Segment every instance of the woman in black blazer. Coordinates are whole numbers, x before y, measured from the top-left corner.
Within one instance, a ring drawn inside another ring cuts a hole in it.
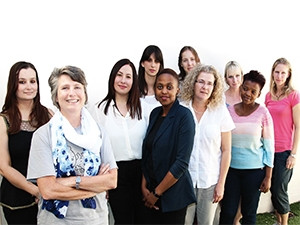
[[[142,167],[143,172],[142,191],[144,197],[145,205],[148,209],[145,218],[145,223],[150,224],[184,224],[185,217],[187,206],[196,201],[193,189],[190,175],[188,171],[188,165],[193,145],[195,130],[195,124],[191,112],[185,107],[179,104],[177,97],[179,91],[179,87],[178,75],[171,69],[163,69],[157,76],[155,84],[155,96],[162,106],[157,107],[151,112],[149,124],[143,144]]]

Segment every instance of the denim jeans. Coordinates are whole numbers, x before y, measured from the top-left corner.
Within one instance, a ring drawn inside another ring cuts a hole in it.
[[[239,205],[239,201],[241,198],[241,212],[243,217],[241,222],[244,224],[256,224],[256,215],[260,196],[261,192],[259,190],[261,184],[265,176],[265,169],[242,169],[244,170],[230,168],[226,179],[224,197],[221,203],[220,224],[233,224],[234,219]]]

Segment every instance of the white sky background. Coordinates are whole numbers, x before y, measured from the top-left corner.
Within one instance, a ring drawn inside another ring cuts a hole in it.
[[[22,60],[28,61],[34,64],[39,72],[42,103],[48,107],[53,108],[50,98],[50,90],[47,83],[48,78],[54,67],[61,67],[67,65],[79,66],[85,73],[87,78],[89,99],[91,103],[101,100],[106,94],[109,74],[115,62],[122,58],[128,58],[135,64],[137,71],[140,58],[145,47],[151,44],[159,46],[163,52],[165,67],[169,67],[178,71],[177,61],[180,49],[185,45],[191,45],[196,49],[203,63],[214,65],[222,75],[226,63],[230,60],[237,60],[242,66],[245,73],[254,68],[266,76],[267,82],[259,101],[262,102],[269,85],[269,78],[272,64],[278,57],[285,57],[292,63],[294,84],[299,90],[300,60],[299,8],[296,1],[226,0],[213,1],[189,0],[142,0],[134,1],[126,0],[92,1],[64,0],[11,0],[7,1],[1,0],[0,5],[0,104],[1,108],[6,94],[6,85],[10,67],[16,62]]]

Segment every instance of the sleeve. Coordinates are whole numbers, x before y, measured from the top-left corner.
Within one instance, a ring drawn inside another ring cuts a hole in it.
[[[269,101],[271,97],[270,92],[268,92],[265,97],[265,101],[264,102],[265,106],[267,106]]]
[[[262,139],[264,152],[263,157],[263,163],[267,166],[273,168],[274,154],[275,152],[274,135],[273,121],[271,116],[267,109],[265,109],[265,114],[263,118],[262,125],[263,126]]]
[[[298,91],[294,91],[292,97],[291,102],[292,108],[299,103],[300,103],[300,93]]]
[[[177,152],[176,159],[172,166],[171,165],[170,171],[175,178],[178,179],[184,174],[188,168],[190,157],[193,147],[194,138],[195,132],[195,125],[193,117],[189,109],[185,108],[185,110],[182,115],[178,132],[179,132],[178,136],[177,145]]]
[[[222,116],[221,127],[221,132],[227,132],[233,130],[235,127],[235,125],[226,105],[224,104],[221,109],[221,115],[219,116]]]
[[[51,142],[50,132],[48,128],[48,124],[46,124],[38,129],[33,135],[30,151],[29,158],[27,175],[27,179],[32,182],[36,182],[36,179],[41,177],[48,176],[56,176],[55,170],[52,157]]]
[[[103,140],[102,145],[100,151],[101,162],[110,165],[110,169],[117,168],[118,168],[115,160],[113,152],[110,141],[107,134],[106,136],[104,131],[103,133],[103,128],[100,128],[102,134],[102,138]]]

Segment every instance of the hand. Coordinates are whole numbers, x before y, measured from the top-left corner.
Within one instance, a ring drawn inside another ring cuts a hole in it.
[[[223,199],[224,191],[224,185],[222,185],[218,183],[217,184],[214,191],[213,199],[213,203],[217,203],[221,201]]]
[[[144,196],[144,199],[143,199],[145,203],[145,206],[149,208],[154,208],[155,210],[159,210],[159,207],[155,206],[156,201],[157,203],[158,198],[154,196],[153,192],[149,192],[149,189],[148,192],[147,196]]]
[[[296,160],[295,158],[290,155],[287,159],[286,162],[286,168],[288,169],[292,169],[294,167]]]
[[[270,188],[271,184],[271,180],[270,178],[266,178],[266,176],[260,186],[259,190],[264,193],[268,192]]]

